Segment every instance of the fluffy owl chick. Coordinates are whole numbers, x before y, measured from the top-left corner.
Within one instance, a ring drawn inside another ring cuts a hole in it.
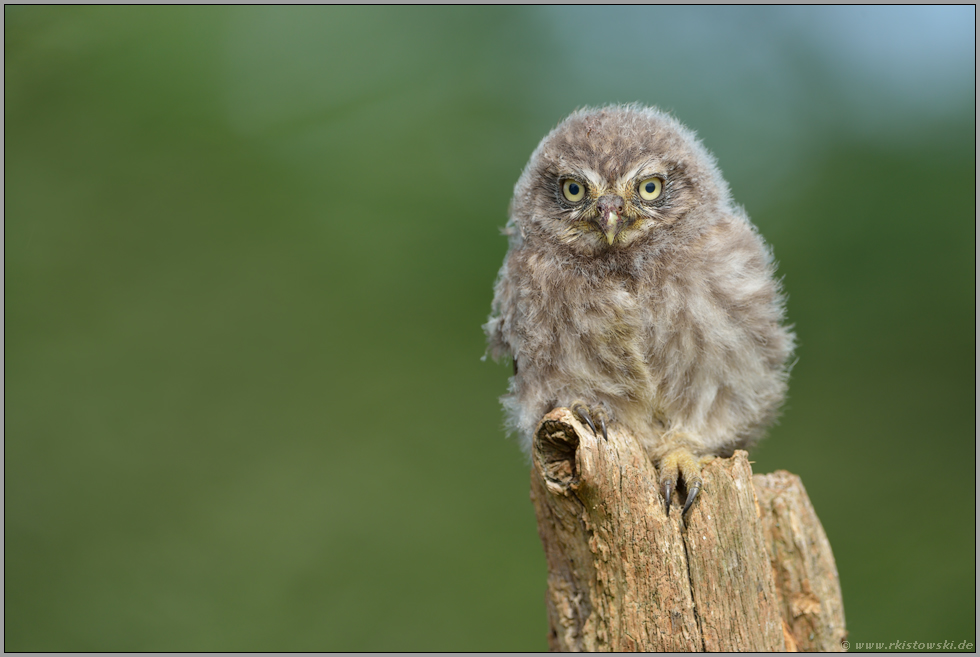
[[[492,314],[484,327],[493,358],[511,357],[515,366],[508,393],[502,399],[510,427],[518,432],[527,451],[541,416],[556,407],[571,407],[594,431],[605,434],[608,424],[621,423],[642,442],[656,467],[667,510],[680,479],[687,489],[686,512],[701,488],[701,465],[713,455],[726,455],[751,444],[774,418],[785,394],[794,336],[784,325],[784,304],[771,253],[742,209],[734,204],[714,159],[689,129],[658,109],[629,105],[578,110],[547,135],[535,150],[516,185],[507,228],[509,250],[495,286]]]

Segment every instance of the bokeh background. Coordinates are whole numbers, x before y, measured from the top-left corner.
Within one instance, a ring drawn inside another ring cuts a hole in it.
[[[500,234],[513,184],[538,140],[567,113],[581,105],[638,101],[668,109],[699,133],[778,257],[801,347],[782,421],[752,455],[757,473],[783,468],[801,475],[836,552],[852,646],[864,641],[976,640],[975,8],[368,8],[6,7],[5,11],[4,392],[4,647],[8,650],[545,650],[545,565],[528,496],[528,467],[514,440],[505,437],[497,397],[505,391],[509,367],[481,361],[492,284],[507,247]]]

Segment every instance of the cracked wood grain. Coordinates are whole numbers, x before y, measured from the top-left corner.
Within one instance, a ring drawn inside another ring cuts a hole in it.
[[[704,490],[684,522],[676,505],[668,518],[656,489],[657,472],[635,437],[614,428],[606,441],[596,437],[567,409],[559,408],[546,415],[539,426],[532,447],[531,496],[549,569],[547,600],[550,648],[554,651],[753,651],[809,649],[839,649],[844,626],[840,590],[830,548],[799,480],[785,472],[754,479],[744,451],[728,459],[715,459],[704,467]]]

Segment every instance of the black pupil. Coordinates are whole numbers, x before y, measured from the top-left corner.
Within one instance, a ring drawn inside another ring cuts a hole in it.
[[[570,183],[568,186],[569,195],[574,196],[578,196],[580,188],[578,184],[574,183]]]
[[[653,182],[649,182],[645,185],[645,189],[648,194],[653,194],[656,190],[656,184]]]

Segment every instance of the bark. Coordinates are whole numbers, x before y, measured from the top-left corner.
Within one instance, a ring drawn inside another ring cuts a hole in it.
[[[677,499],[668,517],[656,487],[656,470],[634,436],[612,427],[607,441],[593,435],[568,409],[559,408],[546,415],[536,433],[532,449],[531,495],[549,568],[547,601],[552,651],[704,651],[840,650],[845,634],[840,588],[829,543],[798,478],[784,471],[753,478],[745,451],[705,465],[702,495],[683,520]]]

